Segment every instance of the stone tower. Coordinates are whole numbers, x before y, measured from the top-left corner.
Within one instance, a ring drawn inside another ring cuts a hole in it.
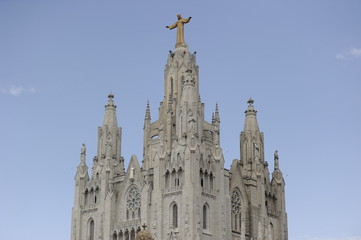
[[[121,156],[121,130],[118,126],[113,94],[109,94],[102,126],[98,130],[98,155],[94,157],[90,177],[86,160],[86,149],[83,145],[75,179],[75,198],[72,216],[71,240],[134,240],[143,225],[147,227],[154,240],[176,239],[181,240],[218,240],[222,239],[263,240],[288,240],[285,204],[284,179],[280,170],[278,152],[274,154],[274,170],[271,177],[264,156],[264,144],[263,133],[259,130],[252,98],[248,101],[244,129],[240,136],[240,159],[233,160],[230,170],[225,169],[220,139],[220,116],[217,104],[210,123],[204,120],[204,107],[199,92],[199,80],[195,54],[190,53],[183,34],[173,51],[169,52],[164,74],[164,98],[160,104],[158,120],[151,121],[149,102],[146,108],[144,124],[143,154],[141,167],[135,154],[131,158],[125,171],[124,160]],[[185,20],[179,15],[178,21],[169,28],[189,22],[190,18]]]

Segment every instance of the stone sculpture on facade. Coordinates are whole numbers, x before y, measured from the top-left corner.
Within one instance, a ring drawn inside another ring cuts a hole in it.
[[[168,28],[178,28],[176,49],[169,53],[164,73],[164,97],[159,107],[159,117],[152,122],[149,104],[147,102],[144,124],[143,155],[140,163],[134,154],[128,162],[126,169],[121,152],[122,130],[118,125],[113,94],[109,94],[102,126],[98,128],[98,137],[97,154],[94,159],[90,175],[86,161],[86,148],[84,143],[81,150],[80,161],[75,178],[75,198],[72,213],[71,240],[167,240],[171,239],[184,240],[288,240],[287,223],[287,216],[285,208],[285,184],[279,164],[278,152],[274,152],[274,171],[270,174],[264,153],[264,137],[259,128],[253,99],[249,99],[246,111],[243,130],[240,134],[240,157],[232,162],[230,169],[226,170],[221,141],[220,115],[217,103],[211,122],[206,121],[204,106],[200,99],[199,88],[199,68],[196,63],[196,56],[190,52],[184,41],[183,25],[191,19],[183,19],[179,15],[176,23]],[[144,223],[151,227],[151,233],[141,227]]]

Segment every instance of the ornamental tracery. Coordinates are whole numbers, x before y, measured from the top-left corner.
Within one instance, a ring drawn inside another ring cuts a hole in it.
[[[238,233],[240,233],[241,229],[241,201],[239,192],[236,190],[235,189],[232,193],[231,200],[231,212],[232,210],[231,217],[231,223],[232,231]]]
[[[127,203],[126,207],[127,211],[127,220],[129,219],[140,218],[140,217],[141,197],[139,191],[136,187],[132,187],[128,194],[127,199]]]
[[[239,195],[237,191],[235,189],[232,194],[231,199],[232,213],[236,215],[240,213],[241,203]]]

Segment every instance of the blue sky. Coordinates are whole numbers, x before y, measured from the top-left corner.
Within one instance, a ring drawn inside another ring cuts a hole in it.
[[[176,33],[165,28],[176,20],[176,14],[182,13],[183,17],[193,16],[191,22],[186,25],[185,39],[191,51],[197,51],[197,62],[200,68],[200,94],[206,105],[206,119],[210,120],[215,104],[219,104],[221,119],[221,140],[227,168],[234,158],[239,158],[239,134],[242,130],[248,97],[254,98],[260,127],[265,135],[266,160],[273,166],[273,151],[279,149],[280,163],[286,182],[286,209],[288,213],[289,240],[361,240],[361,125],[361,1],[285,1],[181,1],[108,1],[82,0],[76,1],[0,0],[0,143],[1,163],[0,188],[2,192],[0,199],[0,239],[12,240],[23,239],[47,239],[62,240],[70,238],[71,209],[73,204],[74,179],[82,142],[87,144],[88,164],[96,153],[97,127],[101,125],[108,93],[114,92],[119,124],[123,129],[122,154],[128,163],[132,154],[142,155],[142,131],[146,102],[150,101],[153,120],[157,118],[157,109],[163,97],[163,73],[168,51],[174,48]]]

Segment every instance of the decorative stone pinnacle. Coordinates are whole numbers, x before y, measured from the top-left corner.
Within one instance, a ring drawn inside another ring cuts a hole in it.
[[[251,105],[255,102],[254,101],[250,96],[250,99],[246,102],[250,105]]]
[[[114,97],[114,96],[111,92],[108,96],[108,98],[113,99]]]

